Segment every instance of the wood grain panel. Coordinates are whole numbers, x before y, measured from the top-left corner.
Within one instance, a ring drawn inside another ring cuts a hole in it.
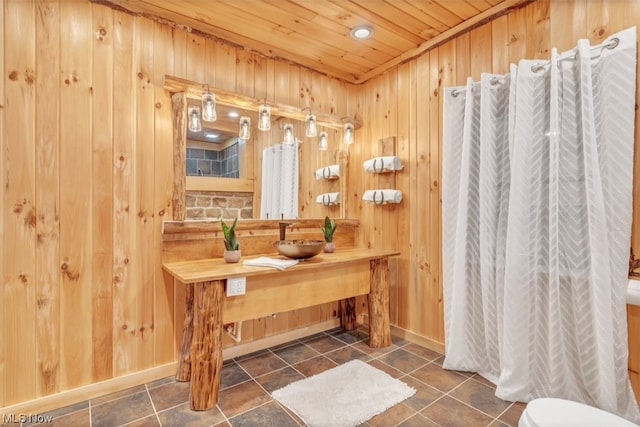
[[[0,188],[5,188],[6,183],[5,172],[5,132],[7,128],[5,126],[5,72],[0,80]],[[5,378],[5,350],[6,346],[5,339],[4,315],[5,311],[4,302],[4,297],[5,285],[3,280],[0,284],[0,378]],[[4,233],[5,228],[4,224],[6,215],[5,208],[5,199],[4,194],[0,194],[0,243],[0,277],[7,277],[5,273],[5,257],[4,250],[5,246]],[[8,38],[4,37],[0,42],[0,70],[5,71],[5,63],[4,54],[5,50],[4,41]],[[0,406],[5,406],[5,382],[0,380]],[[4,28],[5,0],[0,0],[0,22]]]
[[[36,238],[35,227],[37,222],[34,155],[35,151],[34,119],[35,115],[35,51],[36,29],[34,4],[30,2],[6,2],[5,7],[4,24],[6,33],[10,36],[4,38],[5,82],[5,92],[4,105],[15,107],[3,109],[6,128],[3,128],[4,138],[4,166],[3,185],[4,225],[2,246],[11,249],[4,251],[3,301],[4,306],[3,317],[4,362],[5,366],[3,377],[5,404],[15,403],[35,397],[36,393],[36,341],[36,265],[32,261],[35,255]]]
[[[49,101],[36,104],[36,166],[35,173],[37,217],[36,228],[37,237],[36,254],[36,291],[38,304],[36,310],[37,328],[36,341],[38,374],[36,378],[38,395],[47,395],[59,390],[60,362],[60,332],[57,326],[60,322],[60,288],[58,264],[59,255],[59,211],[60,201],[58,197],[60,193],[59,180],[60,167],[59,160],[59,118],[58,102],[60,98],[60,91],[58,75],[50,71],[60,67],[60,53],[58,49],[60,38],[58,30],[60,23],[60,10],[57,2],[37,2],[36,6],[38,19],[36,29],[36,73],[37,77],[35,89],[37,96]]]
[[[61,347],[61,387],[67,389],[90,383],[92,379],[92,370],[86,368],[92,365],[92,262],[91,183],[92,140],[91,121],[91,65],[92,41],[84,34],[92,34],[91,4],[60,2],[60,27],[68,29],[60,33],[60,44],[65,47],[60,52],[60,75],[62,80],[60,95],[60,137],[65,147],[60,153],[60,250],[61,294],[60,299]]]
[[[114,19],[113,42],[114,55],[113,84],[114,93],[113,102],[113,154],[114,158],[113,187],[114,216],[113,221],[113,315],[114,338],[113,361],[113,375],[118,376],[135,370],[136,357],[135,328],[137,323],[136,300],[137,296],[136,283],[136,266],[139,262],[136,251],[136,187],[135,112],[135,85],[138,78],[134,71],[134,17],[119,13]],[[131,94],[131,96],[120,96],[116,94]]]
[[[113,132],[113,11],[101,8],[95,8],[92,13],[93,19],[92,28],[96,35],[93,41],[92,70],[93,74],[92,107],[93,115],[92,126],[93,132],[92,157],[92,251],[93,267],[92,306],[92,381],[108,380],[113,374],[113,237],[113,155],[112,151]]]
[[[155,24],[154,29],[153,56],[154,76],[153,80],[155,105],[154,112],[154,205],[153,256],[154,280],[153,285],[154,295],[153,306],[154,360],[155,365],[168,363],[174,360],[173,322],[174,316],[174,289],[170,282],[164,280],[164,273],[161,267],[162,252],[161,247],[162,222],[170,216],[172,195],[172,178],[170,174],[161,174],[156,171],[163,171],[172,170],[173,166],[173,133],[171,99],[162,87],[163,75],[174,73],[174,60],[171,47],[172,41],[172,30],[166,26]]]

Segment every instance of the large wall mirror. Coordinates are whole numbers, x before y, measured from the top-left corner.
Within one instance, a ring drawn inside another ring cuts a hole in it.
[[[293,123],[296,129],[302,129],[308,110],[249,97],[171,76],[165,76],[164,88],[172,94],[174,149],[174,173],[173,216],[175,220],[216,218],[221,217],[259,218],[260,177],[258,172],[261,152],[257,147],[266,147],[282,140],[284,123]],[[190,130],[190,120],[194,109],[202,108],[201,97],[206,92],[214,93],[216,100],[216,121],[201,120],[201,129]],[[334,133],[341,133],[345,123],[353,123],[356,129],[361,125],[356,119],[314,112],[318,125]],[[258,109],[265,103],[270,106],[272,129],[268,132],[257,131]],[[249,118],[249,138],[240,138],[241,121],[243,117]],[[345,156],[340,156],[336,153],[336,162],[338,157],[346,163]],[[344,208],[340,206],[341,216],[344,217]],[[235,209],[231,214],[224,209]],[[300,173],[314,173],[300,170]]]

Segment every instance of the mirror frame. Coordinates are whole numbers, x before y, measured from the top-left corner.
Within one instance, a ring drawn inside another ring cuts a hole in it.
[[[171,93],[173,126],[173,150],[174,186],[172,198],[172,212],[174,220],[184,221],[186,214],[186,195],[187,187],[186,164],[187,124],[188,98],[200,100],[206,88],[216,96],[216,103],[224,105],[232,106],[251,111],[258,111],[260,106],[266,103],[270,106],[272,115],[288,118],[294,120],[304,121],[308,108],[299,108],[284,104],[271,102],[267,100],[255,98],[212,87],[205,83],[199,83],[168,75],[164,76],[164,89]],[[354,117],[340,116],[314,111],[318,125],[342,131],[345,123],[352,123],[355,129],[359,129],[363,125]],[[253,192],[254,179],[211,178],[206,182],[198,184],[193,182],[194,177],[190,177],[190,185],[204,190],[211,182],[223,180],[229,191]],[[346,166],[348,162],[348,155],[342,155],[338,154],[338,159],[341,166]],[[341,217],[345,218],[346,210],[346,197],[340,205]],[[346,179],[342,179],[340,185],[342,194],[346,194]]]

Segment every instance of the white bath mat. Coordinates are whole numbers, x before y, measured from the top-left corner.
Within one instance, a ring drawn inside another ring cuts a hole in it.
[[[355,426],[364,422],[415,394],[415,389],[360,360],[353,360],[311,377],[297,381],[273,392],[272,397],[293,411],[310,427],[340,427]]]

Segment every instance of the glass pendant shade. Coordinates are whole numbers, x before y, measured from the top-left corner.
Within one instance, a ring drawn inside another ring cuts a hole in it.
[[[202,129],[201,121],[200,116],[200,110],[197,108],[193,108],[190,113],[189,116],[189,122],[188,127],[189,131],[196,132],[200,132]]]
[[[202,120],[209,122],[216,121],[217,117],[215,95],[211,93],[206,93],[202,95]]]
[[[305,132],[307,137],[313,137],[317,136],[317,129],[316,116],[312,114],[308,114],[305,119],[305,126],[306,130]]]
[[[258,118],[258,129],[262,131],[269,131],[271,128],[271,110],[269,106],[264,104],[259,107]]]
[[[245,116],[241,116],[240,119],[239,138],[244,140],[248,140],[250,137],[251,120],[250,117]]]
[[[292,144],[296,141],[295,140],[293,132],[293,125],[291,124],[286,124],[284,127],[284,143],[288,144]]]
[[[344,144],[348,145],[353,144],[354,140],[354,125],[351,123],[346,123],[344,126],[343,140]]]
[[[328,135],[326,131],[322,131],[320,134],[319,138],[318,149],[321,151],[327,151],[328,149]]]

